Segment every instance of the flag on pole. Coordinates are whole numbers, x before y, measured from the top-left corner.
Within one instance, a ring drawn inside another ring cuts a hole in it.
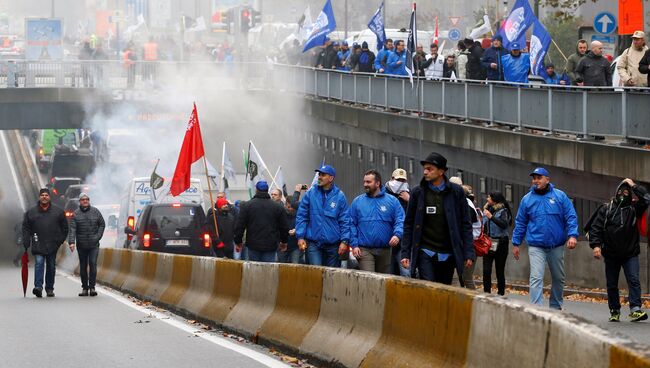
[[[190,119],[187,125],[185,135],[173,177],[170,189],[171,196],[178,196],[190,187],[191,169],[191,165],[205,155],[196,105],[194,104]]]
[[[249,147],[247,159],[247,169],[246,176],[247,184],[248,188],[252,191],[257,183],[262,180],[272,181],[272,177],[270,172],[253,143],[249,140]]]
[[[225,193],[229,187],[229,183],[236,183],[236,173],[233,165],[227,153],[226,148],[226,143],[224,140],[223,144],[222,163],[222,189]]]
[[[323,45],[325,43],[325,39],[328,34],[336,29],[336,22],[334,16],[331,0],[327,0],[326,4],[314,23],[312,31],[305,43],[303,50],[304,52],[314,47]]]
[[[274,187],[276,187],[281,190],[284,197],[288,199],[288,193],[282,170],[282,166],[279,166],[274,177],[274,183],[275,181]]]
[[[528,0],[517,0],[507,18],[496,34],[501,35],[503,40],[502,42],[504,49],[510,49],[510,43],[517,42],[521,45],[525,45],[525,37],[526,32],[535,21],[537,19],[530,5]]]
[[[377,51],[381,50],[385,45],[386,38],[385,29],[385,24],[383,14],[384,3],[382,2],[368,24],[368,28],[376,35],[377,41]]]
[[[416,51],[417,39],[416,10],[416,3],[413,3],[413,6],[410,21],[409,32],[407,44],[406,57],[406,65],[405,67],[410,79],[411,85],[413,88],[413,75],[416,70],[414,63],[413,55]]]
[[[479,25],[473,29],[472,30],[469,35],[469,38],[474,39],[480,38],[483,35],[491,32],[492,31],[490,22],[489,17],[486,13],[483,17],[483,24]]]
[[[438,45],[439,39],[439,19],[437,15],[435,18],[435,26],[433,42],[434,44]],[[438,54],[442,54],[441,52]]]
[[[544,66],[544,60],[550,46],[552,39],[550,35],[538,19],[536,19],[533,25],[533,31],[530,44],[530,67],[532,74],[544,77],[547,76]]]
[[[303,14],[298,22],[299,28],[297,37],[300,42],[302,42],[308,38],[311,34],[313,30],[313,24],[310,12],[310,6],[308,5]]]
[[[164,178],[157,174],[156,170],[160,161],[161,160],[158,160],[154,168],[150,178],[150,187],[153,191],[162,187],[164,183]]]

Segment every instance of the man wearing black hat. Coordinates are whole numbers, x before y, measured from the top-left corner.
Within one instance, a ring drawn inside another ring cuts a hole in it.
[[[373,73],[374,71],[375,54],[368,49],[368,43],[364,41],[361,45],[361,49],[360,53],[356,53],[352,55],[351,64],[351,69],[358,72],[365,73]]]
[[[404,236],[402,242],[402,264],[406,269],[411,266],[411,276],[416,277],[416,268],[421,279],[442,283],[450,285],[452,281],[455,268],[461,276],[465,267],[471,267],[475,259],[475,255],[473,247],[472,226],[469,210],[464,191],[461,186],[449,182],[445,174],[447,170],[447,160],[440,154],[433,152],[422,162],[424,176],[419,185],[412,190],[404,225]],[[461,286],[465,282],[460,275]]]
[[[52,204],[49,189],[44,188],[39,191],[39,201],[37,205],[31,208],[25,213],[22,226],[23,238],[23,245],[26,249],[32,246],[32,253],[35,257],[35,269],[33,294],[38,298],[42,298],[43,282],[43,276],[45,271],[45,289],[48,297],[54,297],[54,282],[56,269],[55,264],[56,254],[60,246],[66,239],[68,232],[68,223],[63,210]]]
[[[269,187],[267,181],[259,181],[256,185],[256,193],[254,197],[243,205],[240,210],[236,225],[234,238],[237,252],[241,252],[243,247],[242,240],[246,230],[246,246],[248,250],[248,260],[262,262],[275,262],[276,258],[276,254],[278,250],[286,250],[289,229],[285,211],[281,203],[273,201],[268,193]]]

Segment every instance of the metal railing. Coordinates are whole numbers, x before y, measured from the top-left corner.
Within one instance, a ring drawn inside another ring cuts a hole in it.
[[[495,82],[444,80],[415,80],[412,87],[409,78],[361,73],[354,73],[290,66],[276,66],[274,85],[285,90],[319,98],[384,109],[457,118],[464,122],[472,120],[491,124],[496,123],[514,128],[527,128],[551,133],[566,133],[585,137],[596,136],[618,137],[622,139],[650,140],[650,89],[646,88],[554,86]]]

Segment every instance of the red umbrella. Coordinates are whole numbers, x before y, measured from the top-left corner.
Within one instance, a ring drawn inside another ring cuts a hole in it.
[[[28,280],[28,269],[29,257],[27,251],[25,251],[22,256],[22,261],[21,259],[22,265],[21,273],[22,277],[22,283],[24,295],[24,297],[26,297],[26,293]]]

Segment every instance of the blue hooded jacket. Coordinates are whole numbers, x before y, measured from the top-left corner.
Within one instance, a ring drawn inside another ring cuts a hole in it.
[[[345,195],[336,185],[333,185],[331,190],[326,192],[315,183],[304,196],[300,203],[296,216],[296,239],[303,239],[318,244],[337,244],[342,241],[350,242],[350,224],[349,209]]]
[[[523,53],[518,57],[514,57],[510,54],[503,55],[501,59],[504,76],[504,80],[509,82],[524,83],[528,83],[528,78],[530,67],[530,57],[528,53]]]
[[[384,72],[385,74],[388,67],[389,66],[384,67],[384,65],[382,65],[383,60],[388,58],[391,52],[391,50],[390,50],[385,47],[384,46],[377,54],[374,63],[374,68],[377,73],[379,73],[380,68],[384,68]]]
[[[387,195],[384,187],[382,187],[380,192],[375,198],[365,194],[360,195],[354,199],[350,207],[351,229],[351,241],[350,245],[353,247],[376,248],[384,248],[389,247],[389,242],[392,237],[396,236],[401,239],[403,235],[404,211],[398,199],[391,195]]]
[[[553,248],[564,245],[569,237],[579,237],[576,212],[571,201],[565,193],[549,184],[550,188],[544,195],[536,193],[533,186],[527,194],[522,198],[515,221],[515,226],[512,239],[512,244],[519,247],[524,237],[528,245],[543,248]]]
[[[390,53],[388,57],[386,74],[399,75],[403,76],[407,76],[408,74],[406,70],[407,54],[406,48],[401,54],[394,51]],[[401,64],[396,64],[401,60]]]

